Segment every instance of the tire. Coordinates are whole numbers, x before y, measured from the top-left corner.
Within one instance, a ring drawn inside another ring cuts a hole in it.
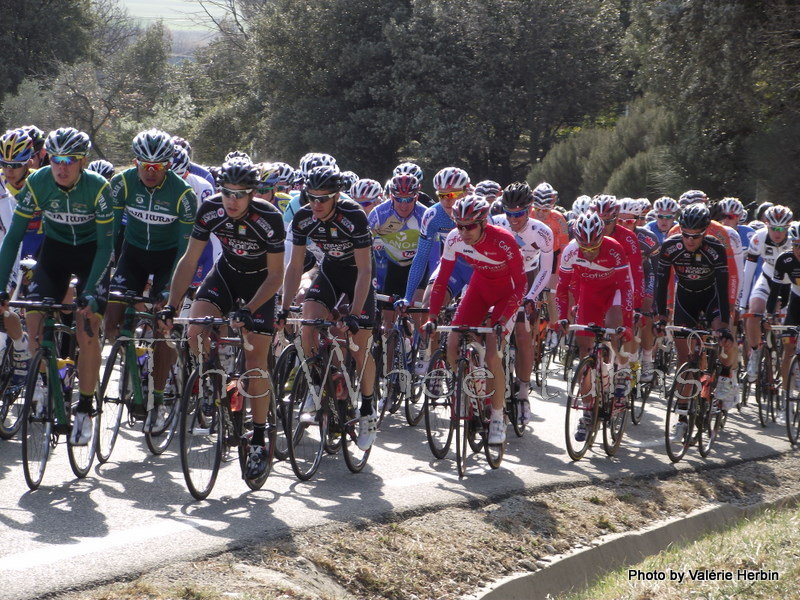
[[[546,351],[545,344],[545,340],[547,336],[546,329],[545,332],[544,339],[540,339],[533,347],[533,359],[532,372],[534,376],[534,381],[541,391],[543,388],[544,381],[543,374],[543,366],[545,359],[545,355],[550,353]]]
[[[543,359],[541,368],[542,372],[542,385],[541,389],[546,399],[551,399],[558,395],[559,389],[553,385],[552,381],[556,376],[552,370],[554,362],[557,361],[557,354],[558,350],[557,349],[550,352],[546,352]]]
[[[397,330],[392,329],[389,334],[385,344],[386,351],[390,353],[392,361],[388,363],[388,371],[384,373],[385,381],[385,394],[382,398],[379,391],[376,396],[378,400],[378,421],[377,425],[380,429],[386,412],[394,414],[405,400],[405,396],[403,388],[406,369],[405,358],[405,346],[404,339]]]
[[[86,445],[73,445],[70,440],[71,436],[67,436],[67,446],[69,462],[72,470],[76,477],[83,478],[88,474],[95,457],[98,437],[102,422],[102,413],[97,410],[96,405],[98,399],[95,393],[94,400],[95,406],[92,407],[92,436]],[[67,388],[71,393],[64,396],[64,407],[68,414],[70,423],[70,432],[75,412],[72,408],[72,398],[78,394],[79,385],[76,374],[77,358],[75,363],[65,369],[64,377],[61,381],[62,389]]]
[[[185,387],[181,402],[179,425],[180,456],[182,469],[187,486],[193,497],[199,500],[205,499],[213,488],[220,468],[223,441],[221,433],[222,425],[222,410],[219,404],[221,388],[210,380],[215,374],[204,374],[201,378],[199,369],[195,369],[190,376]],[[209,415],[203,410],[204,400],[214,403]],[[210,393],[209,388],[213,388],[213,397],[206,398]]]
[[[515,395],[511,398],[507,399],[506,408],[508,413],[508,417],[511,422],[514,433],[515,433],[516,437],[523,437],[526,427],[521,424],[520,420],[522,412],[522,401],[520,400]]]
[[[297,348],[293,345],[288,345],[281,353],[276,363],[273,373],[276,397],[276,420],[277,426],[274,456],[276,460],[286,460],[289,456],[289,439],[287,435],[287,416],[291,409],[291,392],[294,379],[298,372],[299,361],[297,359]]]
[[[769,423],[770,415],[770,387],[769,376],[771,364],[770,354],[766,345],[762,345],[762,349],[759,364],[758,374],[755,384],[755,392],[758,411],[759,421],[762,427],[766,427]]]
[[[567,338],[566,343],[566,347],[564,352],[563,367],[563,381],[570,381],[570,374],[573,369],[573,365],[577,357],[577,342],[573,331]]]
[[[125,363],[125,343],[118,342],[114,344],[106,361],[100,386],[99,399],[100,410],[102,414],[101,424],[97,438],[96,451],[98,462],[102,464],[109,460],[118,437],[119,429],[122,420],[123,408],[131,402],[132,394],[132,388]]]
[[[667,408],[665,422],[665,446],[667,454],[673,463],[679,462],[683,457],[691,444],[694,435],[695,417],[699,399],[699,384],[695,386],[697,393],[693,393],[691,398],[683,399],[686,404],[686,409],[679,409],[680,399],[677,393],[681,382],[696,381],[694,373],[697,370],[685,362],[677,371],[671,387],[667,394]],[[685,416],[686,430],[680,440],[673,440],[673,428],[680,420],[680,416]]]
[[[454,433],[456,440],[456,465],[459,478],[463,478],[466,472],[467,448],[474,443],[471,439],[471,431],[473,427],[473,413],[471,401],[467,393],[468,385],[466,379],[470,371],[469,366],[466,360],[461,359],[458,363],[456,374],[454,399],[455,403]],[[477,449],[480,450],[480,444]]]
[[[455,428],[455,421],[453,417],[454,390],[451,389],[453,382],[447,370],[444,351],[440,348],[433,351],[424,385],[424,392],[426,396],[424,411],[425,424],[428,443],[434,458],[443,459],[447,454],[451,445]],[[438,392],[433,386],[439,386]]]
[[[786,423],[788,439],[792,446],[797,446],[800,438],[800,387],[798,387],[798,381],[800,378],[800,358],[794,356],[791,361],[788,376],[788,381],[787,400],[785,406]]]
[[[47,362],[47,352],[41,348],[34,355],[31,361],[26,384],[21,431],[23,470],[26,483],[31,490],[37,489],[42,481],[52,446],[52,442],[54,434],[52,417],[53,413],[52,398],[47,387],[39,375],[39,365]],[[43,411],[39,410],[33,399],[37,388],[42,391],[42,396],[46,404]]]
[[[609,414],[605,414],[603,418],[603,444],[605,452],[609,456],[614,456],[619,448],[623,437],[627,421],[630,397],[618,398],[612,394],[606,398]]]
[[[423,389],[423,377],[417,376],[414,371],[415,366],[419,350],[419,335],[415,334],[411,350],[411,359],[407,367],[411,381],[411,393],[406,395],[404,406],[405,415],[408,425],[413,427],[418,425],[423,418],[424,414],[425,396]]]
[[[719,406],[717,401],[713,396],[713,389],[710,400],[701,397],[700,406],[698,432],[698,444],[700,453],[703,458],[707,457],[711,450],[716,440],[723,418],[723,414]]]
[[[596,435],[601,395],[597,395],[598,380],[595,359],[590,356],[582,359],[577,368],[571,382],[566,404],[565,435],[567,451],[572,460],[576,461],[583,457],[592,444]],[[574,436],[580,419],[585,415],[589,416],[591,422],[584,441],[577,441]],[[595,398],[589,393],[581,394],[581,381],[586,385],[595,387]]]
[[[161,455],[170,445],[178,428],[182,392],[186,382],[186,370],[185,361],[187,356],[179,359],[171,366],[165,389],[161,410],[165,415],[165,428],[160,432],[153,433],[145,431],[145,440],[149,450],[154,455]],[[167,394],[167,389],[172,392]]]
[[[784,397],[782,391],[783,385],[780,368],[781,364],[779,357],[781,355],[779,343],[771,352],[771,362],[773,366],[773,380],[770,389],[770,397],[769,401],[770,417],[773,423],[777,422],[779,417],[785,415]]]
[[[311,424],[301,423],[299,419],[309,388],[305,373],[300,369],[295,377],[291,394],[291,407],[287,414],[287,424],[286,431],[288,438],[289,459],[293,470],[297,478],[303,481],[311,479],[319,467],[328,435],[328,413],[325,406],[327,396],[323,391],[322,405],[317,412],[317,420]]]
[[[347,401],[337,401],[337,408],[340,412],[340,421],[344,423],[344,433],[342,437],[342,446],[345,463],[349,470],[353,473],[360,473],[366,465],[370,455],[373,445],[365,450],[360,449],[357,444],[359,430],[357,417],[358,413],[358,407],[353,405],[351,400]],[[378,393],[379,384],[376,378],[373,391],[374,395]]]
[[[5,347],[2,351],[2,356],[0,360],[0,439],[11,439],[16,435],[21,427],[24,410],[25,385],[11,385],[13,374],[13,346],[11,340],[7,336]]]

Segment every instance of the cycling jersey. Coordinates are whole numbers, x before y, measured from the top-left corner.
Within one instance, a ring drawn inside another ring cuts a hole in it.
[[[656,221],[652,221],[644,225],[645,228],[650,230],[656,237],[660,246],[667,237],[667,233],[661,231],[658,227]],[[670,230],[673,226],[675,225],[670,225]]]
[[[784,324],[793,326],[800,325],[800,260],[797,259],[793,251],[789,251],[779,255],[774,264],[773,281],[778,285],[787,278],[790,280],[790,292],[787,308],[786,316],[784,320]]]
[[[305,246],[310,241],[314,242],[324,255],[323,263],[334,263],[355,268],[354,250],[362,248],[371,248],[372,242],[366,215],[359,204],[349,199],[340,198],[336,203],[333,216],[324,221],[318,220],[313,214],[309,206],[303,206],[296,213],[292,221],[292,236],[294,246]]]
[[[525,272],[529,272],[539,267],[537,274],[525,297],[532,300],[538,298],[546,286],[552,273],[554,236],[549,227],[537,219],[529,218],[527,222],[519,232],[513,231],[505,214],[499,214],[491,218],[494,224],[510,232],[514,237],[523,256]]]
[[[549,227],[554,237],[554,241],[553,245],[554,251],[554,256],[553,273],[558,268],[561,258],[561,253],[570,241],[569,229],[565,218],[562,214],[555,210],[550,210],[545,212],[545,218],[541,219],[544,224]]]
[[[614,239],[606,236],[602,240],[598,255],[591,260],[587,259],[575,240],[569,242],[563,251],[556,294],[556,302],[560,320],[568,318],[569,312],[569,291],[573,292],[577,307],[576,323],[584,325],[592,323],[602,326],[609,308],[618,303],[622,308],[624,326],[631,328],[634,298],[629,272],[629,259],[621,244]]]
[[[402,266],[410,266],[417,251],[420,237],[420,224],[426,209],[419,203],[415,204],[413,212],[405,219],[401,218],[396,212],[391,201],[387,201],[374,208],[367,217],[369,226],[374,238],[373,247],[376,251],[376,261],[379,254],[393,263]]]
[[[513,327],[513,317],[517,311],[527,287],[523,257],[512,234],[497,226],[486,223],[482,237],[476,244],[471,246],[465,243],[456,228],[447,235],[439,271],[431,291],[429,314],[438,314],[444,302],[448,281],[456,263],[456,257],[461,256],[473,269],[473,274],[466,292],[452,321],[455,325],[478,326],[483,322],[489,309],[493,307],[491,318],[492,325],[502,320]]]
[[[740,305],[747,306],[751,293],[751,284],[754,278],[758,259],[762,257],[762,277],[769,281],[773,281],[774,265],[777,257],[783,253],[791,250],[791,241],[788,236],[782,243],[776,244],[770,239],[768,228],[763,228],[755,233],[751,239],[745,258],[745,264],[743,290]],[[777,283],[789,283],[787,281]]]
[[[234,219],[228,216],[224,208],[220,194],[215,194],[204,202],[198,211],[191,237],[203,241],[208,241],[212,233],[216,235],[222,245],[222,254],[219,261],[224,263],[234,271],[245,274],[265,271],[267,267],[266,253],[283,253],[285,232],[281,216],[277,208],[266,201],[254,198],[250,202],[247,212],[240,219]]]
[[[216,190],[216,183],[212,174],[206,169],[196,163],[190,163],[189,172],[192,174],[202,178],[212,187],[212,190]]]
[[[97,286],[106,274],[112,258],[113,248],[114,214],[109,192],[109,184],[101,175],[87,170],[82,171],[75,185],[68,191],[57,185],[51,171],[51,167],[47,166],[36,171],[27,178],[24,190],[17,198],[18,203],[12,220],[12,224],[0,250],[0,289],[6,289],[13,264],[29,222],[37,210],[43,211],[44,236],[70,246],[79,246],[96,242],[96,254],[86,258],[92,265],[83,287],[88,295],[98,296]]]
[[[43,240],[43,231],[41,210],[37,210],[29,221],[22,243],[20,255],[24,257],[27,256],[37,256],[38,252]],[[0,183],[12,197],[14,200],[14,206],[16,206],[16,198],[24,188],[24,183],[22,188],[18,189],[6,181],[5,177],[0,170]],[[29,174],[35,172],[35,169],[30,169]]]
[[[702,294],[708,292],[709,301],[714,301],[722,322],[729,322],[730,306],[728,299],[728,263],[725,247],[713,237],[706,235],[698,250],[692,252],[686,249],[681,235],[676,235],[667,239],[662,246],[659,258],[655,302],[655,312],[659,315],[666,315],[670,271],[674,270],[677,283],[675,324],[687,324],[694,327],[700,310],[710,305],[689,300],[683,295],[687,292]],[[677,313],[678,301],[693,319],[679,319]],[[707,316],[711,319],[715,316],[706,311]]]
[[[642,260],[644,279],[644,285],[643,292],[645,297],[652,297],[654,292],[658,255],[660,251],[661,243],[658,239],[657,235],[648,228],[644,227],[636,227],[635,230],[639,243],[642,256]]]
[[[111,192],[117,223],[121,223],[123,210],[128,216],[124,236],[126,243],[144,250],[159,251],[176,248],[178,257],[182,256],[186,248],[193,225],[197,208],[197,198],[192,187],[172,171],[167,171],[163,182],[157,187],[149,188],[142,182],[136,167],[132,167],[114,176],[110,182]]]

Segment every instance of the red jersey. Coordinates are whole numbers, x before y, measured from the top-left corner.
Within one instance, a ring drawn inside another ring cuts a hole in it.
[[[633,308],[641,308],[645,290],[644,285],[644,273],[641,248],[637,234],[631,230],[617,224],[614,231],[610,237],[620,243],[628,258],[633,287],[633,295],[634,303]]]

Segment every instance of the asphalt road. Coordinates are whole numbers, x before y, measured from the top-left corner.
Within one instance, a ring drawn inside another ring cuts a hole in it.
[[[237,462],[225,465],[208,500],[195,502],[184,485],[176,441],[162,456],[150,456],[141,433],[124,427],[109,464],[95,466],[84,480],[75,479],[69,467],[65,443],[59,444],[52,455],[40,490],[28,492],[21,467],[21,444],[17,439],[0,443],[0,599],[18,600],[134,574],[171,562],[211,554],[258,540],[267,541],[290,531],[327,522],[351,522],[436,505],[461,502],[557,484],[673,471],[773,455],[790,449],[783,427],[774,424],[763,430],[752,406],[732,416],[710,456],[704,460],[693,447],[678,466],[671,464],[664,450],[662,400],[649,403],[641,426],[628,425],[624,442],[616,457],[606,458],[600,442],[578,463],[571,462],[564,447],[564,393],[544,401],[533,388],[535,420],[523,438],[516,438],[510,427],[506,454],[500,469],[492,471],[481,455],[471,459],[466,478],[458,481],[452,451],[446,460],[434,460],[427,446],[423,422],[416,428],[407,427],[401,413],[387,417],[366,469],[360,474],[350,474],[341,456],[325,456],[317,476],[309,482],[297,482],[288,463],[277,464],[262,490],[252,493],[240,479]]]

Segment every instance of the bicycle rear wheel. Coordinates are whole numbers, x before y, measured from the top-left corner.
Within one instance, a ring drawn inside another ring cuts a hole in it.
[[[385,391],[385,397],[381,397],[380,389],[376,396],[378,400],[378,419],[377,426],[380,427],[387,412],[394,414],[405,400],[405,387],[407,383],[405,357],[405,340],[395,328],[388,335],[385,346],[390,358],[388,362],[388,372],[383,374],[386,382]]]
[[[424,389],[426,396],[424,412],[427,438],[430,449],[435,458],[442,459],[447,455],[452,441],[455,428],[455,422],[453,415],[454,392],[452,379],[447,368],[444,351],[440,348],[433,352],[425,380]]]
[[[26,483],[31,490],[37,489],[42,481],[54,438],[52,417],[53,413],[53,407],[49,390],[39,373],[40,369],[46,369],[48,355],[45,350],[39,349],[35,354],[30,363],[26,384],[21,429],[23,470]]]
[[[627,420],[629,401],[628,397],[621,397],[611,394],[605,399],[607,406],[603,416],[603,444],[605,452],[609,456],[615,455],[622,441]]]
[[[24,408],[25,385],[12,385],[12,378],[14,374],[13,363],[13,348],[10,338],[6,338],[6,343],[2,351],[2,356],[0,360],[0,439],[10,439],[15,436],[21,427]]]
[[[602,391],[597,389],[599,386],[595,361],[593,357],[587,356],[579,363],[572,380],[569,391],[566,406],[565,435],[567,450],[571,459],[576,461],[583,457],[592,444],[597,430],[597,422]],[[580,435],[579,430],[585,430],[584,436]],[[583,419],[583,427],[578,427]]]
[[[94,460],[102,418],[102,414],[95,407],[99,399],[95,393],[91,415],[92,419],[92,436],[85,445],[73,445],[69,434],[67,438],[67,446],[69,462],[72,470],[76,477],[84,478],[88,473]],[[64,396],[64,406],[68,416],[71,430],[75,414],[72,406],[72,397],[78,393],[79,385],[76,375],[76,367],[74,363],[63,370],[63,375],[60,379],[62,387],[71,391]]]
[[[277,426],[274,455],[276,460],[286,460],[289,456],[289,437],[287,433],[287,420],[288,414],[291,410],[291,394],[294,381],[298,373],[299,364],[297,350],[294,345],[289,345],[281,352],[274,369],[275,402],[276,422]]]
[[[695,376],[697,369],[685,362],[677,371],[672,385],[667,394],[667,407],[665,423],[665,447],[670,460],[675,463],[681,460],[691,444],[693,438],[695,422],[695,412],[699,399],[700,385]]]
[[[404,406],[406,420],[409,426],[417,426],[422,419],[424,415],[425,394],[424,393],[424,377],[416,375],[414,370],[419,352],[420,339],[418,334],[415,333],[414,340],[412,344],[410,359],[406,367],[409,379],[410,393],[406,394]]]
[[[723,414],[719,406],[718,402],[713,396],[713,390],[711,400],[703,398],[700,399],[700,409],[698,417],[698,448],[702,457],[707,457],[711,450],[716,440],[721,424]]]
[[[165,424],[163,429],[159,431],[145,431],[145,441],[151,453],[155,455],[160,455],[168,448],[172,441],[178,428],[181,401],[181,397],[186,381],[187,368],[186,363],[189,359],[188,354],[175,362],[170,369],[164,391],[162,403],[159,408]]]
[[[469,386],[466,378],[469,374],[469,369],[466,360],[461,359],[458,363],[456,374],[454,399],[455,405],[454,431],[456,442],[456,465],[459,478],[463,478],[466,471],[467,449],[473,443],[469,436],[473,430],[473,411],[471,402],[467,391]]]
[[[769,424],[770,416],[770,402],[771,398],[770,389],[772,374],[772,367],[770,353],[765,344],[762,345],[757,378],[755,384],[755,392],[758,411],[759,421],[763,428]]]
[[[214,486],[220,466],[223,440],[221,435],[222,417],[220,402],[221,385],[212,379],[220,375],[206,372],[201,376],[199,369],[194,369],[188,380],[181,400],[180,417],[180,448],[181,464],[187,487],[194,498],[201,500],[206,498]]]
[[[328,412],[325,404],[327,400],[323,392],[320,406],[313,421],[309,419],[303,410],[309,391],[309,383],[302,368],[297,371],[291,393],[291,407],[286,415],[287,419],[286,434],[288,438],[289,459],[293,470],[298,479],[305,481],[311,479],[319,467],[328,435]]]
[[[788,439],[792,446],[797,446],[800,438],[800,359],[796,354],[791,361],[788,376],[788,386],[785,407],[786,424]]]
[[[116,342],[112,348],[107,360],[101,381],[99,396],[100,400],[99,404],[102,415],[99,432],[97,437],[96,452],[98,460],[101,464],[109,460],[117,439],[122,418],[123,407],[132,401],[132,388],[127,367],[125,363],[125,342]]]

